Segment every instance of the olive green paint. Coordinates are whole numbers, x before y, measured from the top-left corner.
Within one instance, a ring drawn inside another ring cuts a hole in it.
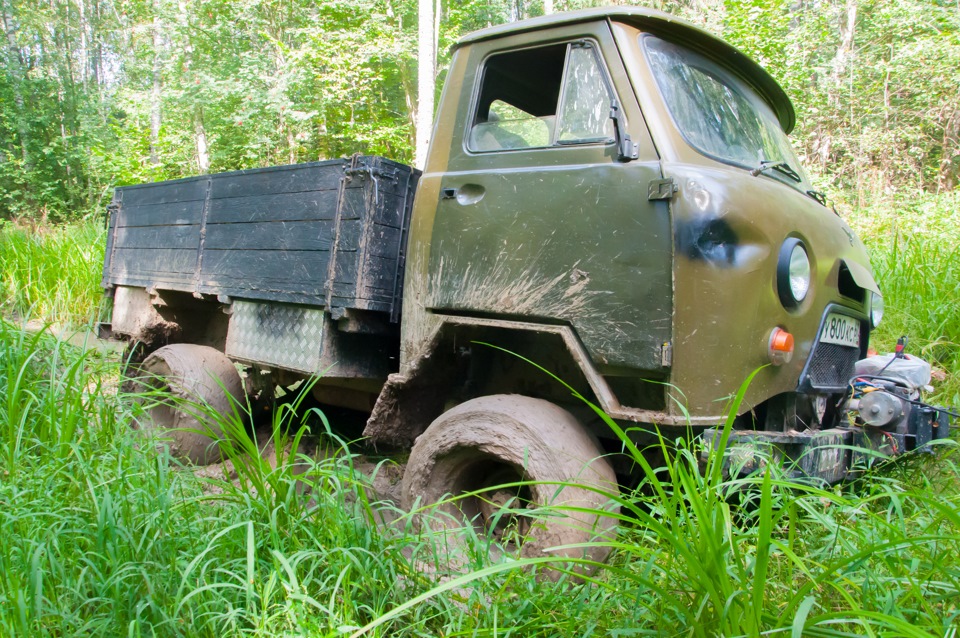
[[[788,185],[777,176],[728,165],[699,154],[684,141],[666,109],[637,39],[643,32],[684,44],[722,64],[758,91],[787,132],[794,126],[793,106],[775,81],[752,60],[708,33],[663,13],[617,8],[564,14],[488,29],[466,37],[458,44],[440,103],[434,138],[414,206],[405,294],[401,375],[414,370],[445,316],[456,315],[506,321],[570,325],[595,367],[589,374],[628,375],[659,380],[678,401],[665,400],[664,422],[683,423],[682,404],[697,422],[723,414],[724,402],[751,371],[768,363],[767,344],[773,327],[785,328],[796,337],[796,352],[790,364],[766,367],[753,381],[742,411],[778,394],[795,390],[827,304],[839,304],[866,323],[868,306],[839,295],[837,277],[843,261],[865,289],[875,289],[864,247],[834,213],[801,192],[810,184]],[[483,61],[494,52],[572,40],[585,37],[597,43],[626,116],[628,132],[641,149],[638,161],[619,162],[614,145],[472,153],[465,143]],[[812,291],[798,308],[785,310],[776,293],[776,267],[780,245],[789,236],[803,239],[814,267]],[[671,177],[678,188],[672,197],[654,202],[647,198],[651,181]]]

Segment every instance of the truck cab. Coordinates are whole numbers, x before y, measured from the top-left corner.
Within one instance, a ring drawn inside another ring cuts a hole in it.
[[[387,383],[400,389],[433,365],[455,365],[439,344],[459,343],[488,370],[468,373],[474,388],[504,391],[517,382],[510,363],[494,365],[470,342],[495,342],[556,370],[616,419],[666,428],[710,426],[722,421],[727,402],[750,372],[760,367],[741,407],[746,430],[795,432],[831,430],[856,361],[865,356],[872,315],[882,304],[863,245],[812,186],[787,138],[796,118],[788,96],[762,68],[727,43],[669,15],[643,9],[619,8],[565,13],[476,32],[458,43],[441,101],[427,163],[416,194],[408,255],[400,372]],[[394,426],[386,436],[418,435],[423,423],[405,433]],[[368,432],[380,434],[376,410]],[[820,437],[826,446],[838,443],[830,435]],[[846,470],[832,467],[830,479]]]

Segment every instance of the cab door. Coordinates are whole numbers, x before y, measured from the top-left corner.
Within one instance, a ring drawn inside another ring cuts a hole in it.
[[[426,307],[438,312],[572,325],[596,364],[661,372],[669,363],[664,351],[671,338],[672,295],[672,247],[670,215],[666,201],[648,198],[648,191],[661,177],[659,161],[607,25],[600,22],[520,35],[472,45],[477,72],[464,80],[473,83],[473,98],[458,113],[464,135],[452,145],[446,171],[440,178],[439,199],[431,237]],[[618,143],[627,135],[636,146],[631,159]],[[623,128],[618,136],[611,113],[619,111]]]

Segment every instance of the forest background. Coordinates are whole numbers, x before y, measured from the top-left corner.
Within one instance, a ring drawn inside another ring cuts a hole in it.
[[[369,479],[354,469],[350,450],[332,459],[287,458],[274,469],[258,459],[256,443],[243,439],[253,454],[233,457],[239,484],[176,471],[166,452],[151,453],[131,426],[136,406],[115,390],[121,363],[85,341],[82,349],[54,337],[64,323],[86,326],[100,313],[105,210],[114,186],[211,172],[372,153],[412,162],[421,79],[436,98],[455,40],[471,30],[549,12],[593,6],[586,0],[419,0],[0,0],[0,531],[0,636],[291,636],[457,636],[658,635],[671,628],[684,635],[955,636],[960,617],[960,447],[954,443],[869,471],[851,488],[820,489],[791,482],[771,463],[766,474],[727,482],[715,463],[702,470],[696,448],[679,447],[667,483],[650,474],[639,489],[613,495],[631,518],[621,527],[610,562],[586,583],[536,578],[510,564],[490,565],[479,540],[467,575],[436,580],[422,568],[439,555],[437,540],[400,526],[383,530],[370,523],[391,505],[371,502]],[[865,241],[886,300],[887,316],[870,341],[884,351],[908,333],[911,351],[933,362],[936,374],[931,402],[957,408],[960,396],[960,0],[689,0],[651,3],[722,35],[764,65],[784,86],[799,111],[794,143],[816,182]],[[435,73],[420,74],[421,28],[438,54]],[[298,425],[290,412],[276,410],[274,436]],[[20,325],[26,318],[60,325],[34,334]]]
[[[102,214],[115,186],[203,173],[333,158],[363,152],[413,162],[418,100],[418,2],[407,0],[0,0],[4,33],[0,59],[0,219],[37,222],[70,220]],[[799,111],[795,145],[820,186],[844,209],[907,204],[955,190],[960,168],[960,2],[939,0],[678,0],[641,3],[678,14],[726,38],[764,65],[784,86]],[[436,1],[432,17],[437,59],[434,95],[439,91],[455,40],[471,30],[541,14],[602,4],[591,0],[470,0],[463,2]]]

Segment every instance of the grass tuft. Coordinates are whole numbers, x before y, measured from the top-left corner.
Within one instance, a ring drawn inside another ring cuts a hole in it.
[[[0,311],[7,315],[28,316],[40,321],[82,325],[97,319],[102,297],[100,283],[106,233],[101,222],[91,221],[68,225],[46,228],[36,231],[0,220]]]
[[[957,292],[960,288],[960,193],[952,192],[918,198],[906,198],[876,203],[867,210],[855,211],[848,220],[863,240],[871,256],[877,281],[885,298],[885,317],[872,337],[874,347],[883,352],[892,351],[898,337],[905,334],[910,338],[909,351],[930,361],[940,371],[931,400],[960,407],[960,303]]]

